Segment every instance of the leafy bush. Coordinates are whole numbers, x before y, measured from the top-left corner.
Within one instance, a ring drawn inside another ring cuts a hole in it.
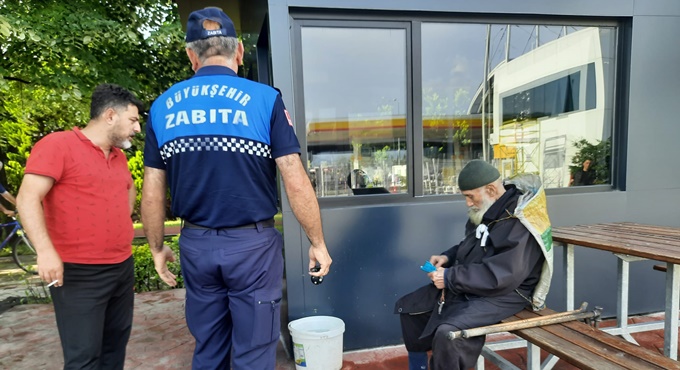
[[[138,293],[149,291],[173,289],[160,279],[155,269],[153,258],[148,244],[133,246],[133,253],[135,264],[135,292]],[[180,257],[179,253],[178,236],[175,236],[169,241],[165,243],[171,248],[175,255],[176,261],[168,264],[169,269],[177,276],[177,284],[176,288],[184,288],[183,278],[181,275],[179,259]]]
[[[128,158],[128,167],[131,173],[136,191],[136,196],[134,209],[133,214],[133,218],[138,220],[140,217],[140,207],[142,191],[142,187],[144,174],[143,153],[141,150],[136,150],[134,155]]]

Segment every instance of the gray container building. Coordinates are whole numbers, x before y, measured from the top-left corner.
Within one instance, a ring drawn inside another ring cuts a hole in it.
[[[333,259],[332,271],[318,287],[310,283],[307,268],[309,243],[284,197],[280,200],[284,227],[288,321],[315,314],[340,317],[345,323],[344,350],[401,344],[399,321],[392,309],[397,298],[429,281],[419,267],[431,255],[440,253],[462,239],[467,213],[465,202],[456,185],[456,175],[468,160],[479,158],[490,161],[505,175],[521,172],[537,173],[544,180],[552,226],[622,221],[680,227],[680,167],[677,157],[680,135],[680,120],[674,110],[680,99],[680,50],[673,38],[680,33],[680,2],[673,0],[477,1],[403,0],[296,0],[178,1],[183,24],[190,11],[206,6],[219,6],[233,18],[249,52],[244,73],[249,78],[280,88],[300,141],[303,161],[318,195],[327,245]],[[576,301],[605,307],[605,317],[616,312],[616,257],[609,253],[576,248]],[[630,314],[664,311],[664,275],[652,269],[653,260],[631,264]],[[560,246],[555,249],[555,273],[547,306],[559,311],[565,308],[562,254]],[[573,186],[573,174],[585,158],[591,159],[597,174],[592,185]]]

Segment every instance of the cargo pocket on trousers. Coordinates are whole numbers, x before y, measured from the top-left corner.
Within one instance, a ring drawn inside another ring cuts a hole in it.
[[[282,293],[279,289],[275,291],[262,291],[255,294],[254,305],[254,328],[252,340],[252,345],[261,345],[270,343],[278,339],[280,331],[280,309]]]

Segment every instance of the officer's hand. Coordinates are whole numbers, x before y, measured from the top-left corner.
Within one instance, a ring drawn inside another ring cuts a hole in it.
[[[155,268],[160,278],[168,285],[172,287],[177,286],[176,277],[167,267],[167,262],[174,262],[175,258],[174,254],[170,248],[166,245],[163,245],[160,251],[156,251],[151,249],[154,261]]]
[[[320,271],[316,272],[310,272],[310,275],[315,276],[323,276],[327,275],[330,271],[330,265],[332,264],[332,260],[326,247],[324,243],[323,245],[313,246],[315,245],[310,246],[309,253],[309,260],[310,258],[309,267],[310,270],[318,265]]]

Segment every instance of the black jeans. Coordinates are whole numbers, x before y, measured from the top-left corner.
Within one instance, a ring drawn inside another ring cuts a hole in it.
[[[133,256],[118,264],[84,264],[64,263],[64,275],[63,286],[50,288],[55,310],[57,326],[61,341],[64,358],[64,369],[91,369],[98,370],[123,369],[125,360],[126,348],[132,325],[134,297],[134,265]]]

